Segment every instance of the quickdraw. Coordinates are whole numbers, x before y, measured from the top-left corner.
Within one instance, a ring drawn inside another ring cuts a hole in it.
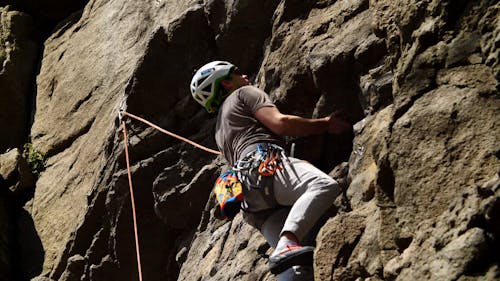
[[[259,154],[261,158],[261,162],[258,169],[259,174],[266,177],[274,175],[276,171],[281,170],[282,168],[282,163],[281,158],[283,151],[279,146],[270,145],[264,148],[263,149],[259,144],[258,148]]]

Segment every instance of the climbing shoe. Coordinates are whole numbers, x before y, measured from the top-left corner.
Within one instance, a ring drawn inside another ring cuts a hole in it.
[[[295,246],[288,246],[282,251],[276,254],[273,254],[269,259],[269,264],[270,272],[276,275],[296,265],[312,265],[313,261],[313,257],[314,247],[294,245]]]

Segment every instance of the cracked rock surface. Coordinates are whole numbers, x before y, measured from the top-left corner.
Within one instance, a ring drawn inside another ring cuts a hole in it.
[[[75,281],[136,280],[138,273],[122,129],[118,117],[119,107],[208,147],[215,148],[214,133],[215,119],[192,100],[188,87],[193,70],[211,60],[220,59],[233,61],[270,95],[282,112],[307,117],[322,117],[341,108],[354,125],[353,133],[339,136],[319,135],[301,138],[287,138],[287,151],[294,144],[295,156],[307,160],[341,182],[344,190],[318,228],[314,258],[314,280],[500,280],[499,247],[500,96],[499,87],[500,6],[497,1],[379,0],[291,0],[253,1],[235,0],[173,1],[91,0],[69,1],[56,12],[51,1],[42,1],[46,7],[33,12],[34,4],[10,5],[10,1],[0,1],[0,102],[1,150],[21,148],[28,141],[46,157],[46,166],[34,185],[5,172],[0,179],[0,280]],[[139,122],[126,117],[137,214],[143,276],[145,280],[277,280],[267,270],[267,257],[272,251],[259,233],[245,222],[240,214],[232,221],[218,220],[211,188],[217,175],[226,167],[223,160],[163,134]],[[24,206],[8,207],[13,186],[31,188],[36,185],[34,194]],[[48,32],[37,24],[44,18],[56,21],[49,33],[32,42],[27,32]],[[13,255],[18,240],[26,241],[23,255]]]

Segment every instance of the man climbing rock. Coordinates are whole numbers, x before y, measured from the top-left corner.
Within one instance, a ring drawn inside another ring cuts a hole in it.
[[[232,63],[221,61],[214,61],[203,66],[194,74],[190,87],[194,99],[212,113],[218,112],[215,138],[219,149],[224,157],[234,168],[243,186],[244,201],[241,205],[246,221],[260,230],[267,242],[275,249],[269,259],[269,266],[272,273],[279,274],[296,265],[312,265],[313,247],[302,246],[301,242],[319,218],[332,204],[341,191],[336,181],[307,162],[286,156],[282,148],[283,142],[282,136],[304,136],[326,132],[339,134],[351,129],[351,125],[335,114],[323,118],[309,119],[291,115],[282,114],[273,103],[265,92],[251,85],[246,75],[242,74]]]

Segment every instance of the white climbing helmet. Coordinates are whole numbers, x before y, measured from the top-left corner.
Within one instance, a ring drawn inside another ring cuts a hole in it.
[[[226,97],[219,96],[220,86],[220,81],[228,77],[235,66],[229,62],[223,61],[214,61],[204,65],[204,66],[197,70],[192,79],[190,86],[191,93],[194,99],[200,104],[205,107],[207,111],[211,113],[215,112],[222,101],[221,99]],[[219,99],[216,102],[215,99]]]

